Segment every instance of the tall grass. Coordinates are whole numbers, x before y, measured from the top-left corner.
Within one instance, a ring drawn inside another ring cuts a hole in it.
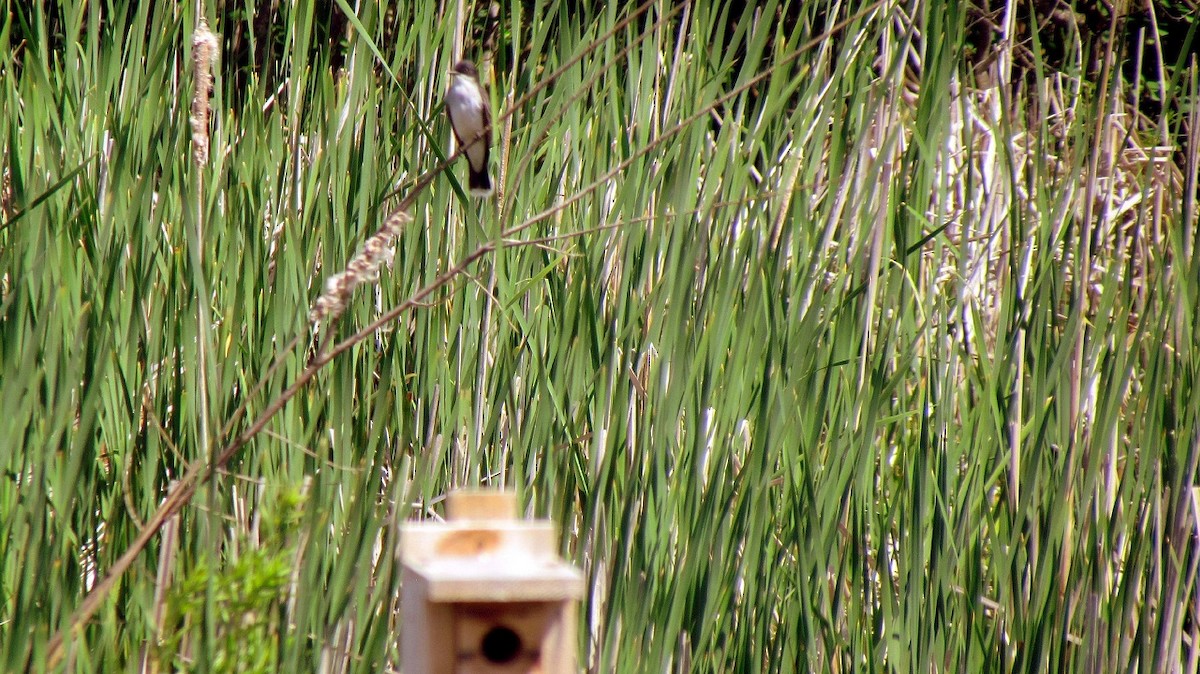
[[[240,58],[216,66],[207,164],[191,160],[192,5],[66,2],[6,4],[0,30],[0,158],[0,669],[7,671],[387,671],[399,667],[398,534],[405,519],[437,516],[447,489],[482,483],[517,489],[527,514],[560,522],[563,553],[589,577],[578,645],[587,671],[1195,671],[1200,443],[1195,199],[1197,75],[1192,63],[1158,86],[1164,112],[1149,119],[1127,104],[1146,83],[1124,79],[1119,63],[1150,53],[1116,45],[1098,60],[1045,65],[1035,34],[1029,71],[1013,68],[1014,43],[998,41],[985,87],[964,55],[970,17],[957,2],[660,5],[622,26],[630,10],[538,3],[501,5],[497,25],[423,6],[298,1],[256,18],[240,3],[206,9],[212,31]],[[467,200],[460,163],[420,190],[414,181],[448,155],[449,131],[439,111],[459,20],[495,101],[497,201]],[[377,284],[361,285],[337,320],[308,321],[315,299],[404,196],[414,201]],[[354,345],[344,341],[423,291],[418,302]],[[997,20],[1000,34],[1016,35],[1020,4]]]

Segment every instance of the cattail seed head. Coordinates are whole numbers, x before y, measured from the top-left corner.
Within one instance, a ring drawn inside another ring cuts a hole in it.
[[[209,133],[208,129],[209,111],[209,98],[212,87],[212,68],[219,52],[219,45],[215,35],[209,29],[206,22],[202,17],[193,35],[192,69],[193,73],[193,94],[191,106],[190,122],[192,133],[193,155],[194,162],[199,166],[207,163],[209,152]]]
[[[377,281],[379,267],[391,260],[394,253],[393,241],[405,224],[412,221],[412,216],[404,211],[396,210],[386,219],[378,231],[369,237],[347,266],[345,270],[330,277],[326,281],[323,293],[315,302],[309,316],[311,322],[315,323],[328,319],[335,318],[343,312],[346,304],[356,287],[367,282]]]

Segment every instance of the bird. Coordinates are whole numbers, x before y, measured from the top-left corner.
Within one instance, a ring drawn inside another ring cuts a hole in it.
[[[455,137],[459,145],[464,148],[469,163],[468,190],[472,196],[485,197],[494,191],[488,167],[491,141],[491,118],[489,102],[480,84],[475,64],[469,60],[459,60],[450,71],[451,83],[445,98],[445,107]]]

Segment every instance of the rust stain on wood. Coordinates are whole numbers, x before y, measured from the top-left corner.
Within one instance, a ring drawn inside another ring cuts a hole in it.
[[[500,546],[501,540],[500,533],[494,530],[476,529],[456,531],[451,535],[443,537],[438,543],[437,550],[439,554],[450,556],[470,556],[494,550]]]

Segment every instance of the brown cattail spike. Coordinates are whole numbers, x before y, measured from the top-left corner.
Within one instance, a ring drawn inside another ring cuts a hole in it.
[[[190,124],[192,132],[193,158],[197,166],[207,163],[209,152],[209,134],[208,130],[209,110],[209,98],[212,87],[212,68],[219,52],[219,46],[216,37],[209,29],[205,20],[201,19],[193,35],[193,94],[191,106]]]

